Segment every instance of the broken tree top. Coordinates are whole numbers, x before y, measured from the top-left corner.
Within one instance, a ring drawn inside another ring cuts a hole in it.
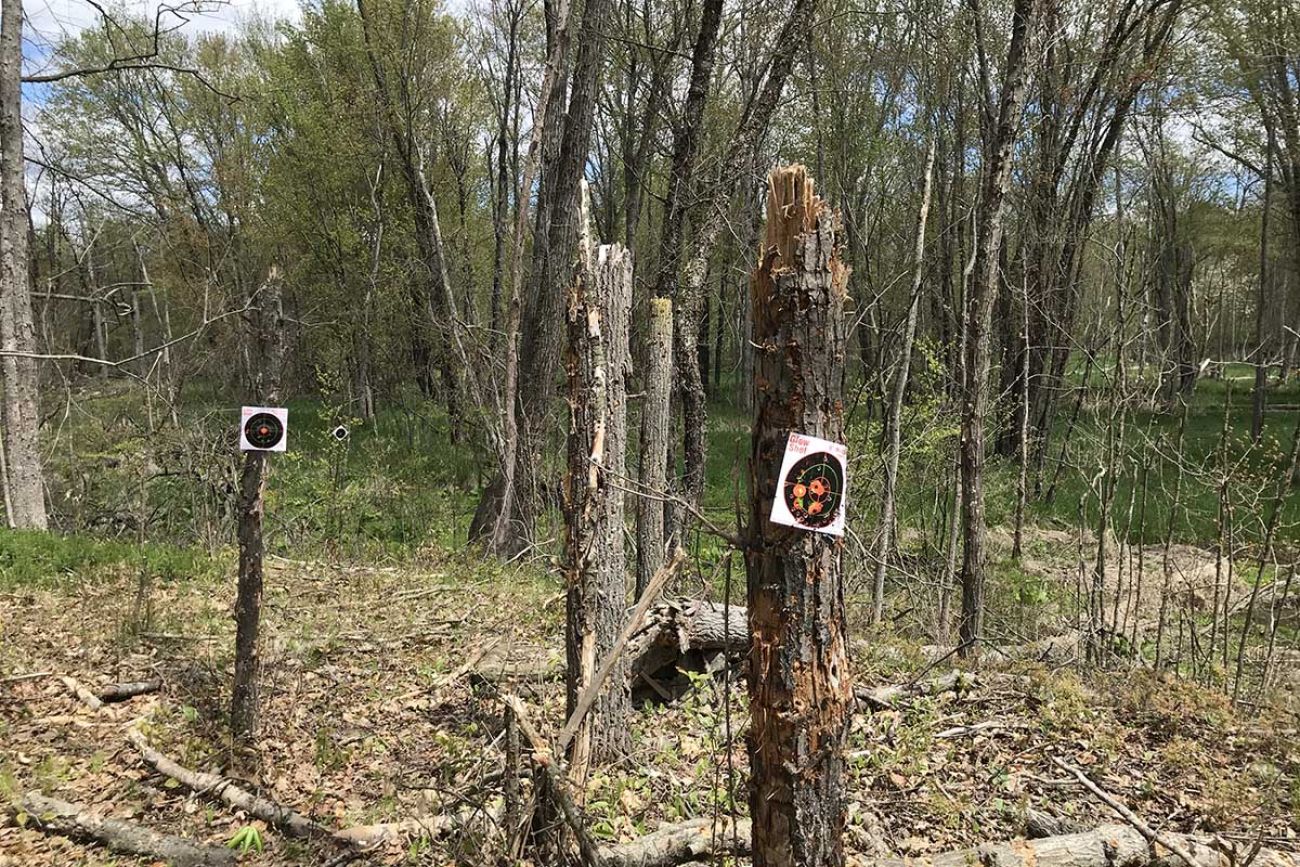
[[[760,256],[776,255],[775,268],[789,267],[803,236],[817,231],[818,225],[823,219],[829,220],[833,236],[838,234],[842,226],[839,213],[815,193],[815,185],[805,166],[796,164],[768,173],[769,193],[766,207],[765,238]],[[831,266],[836,272],[836,284],[839,289],[846,289],[849,266],[833,256]]]

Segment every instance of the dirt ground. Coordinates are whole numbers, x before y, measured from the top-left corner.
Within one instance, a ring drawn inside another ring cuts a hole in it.
[[[382,568],[272,560],[267,584],[261,738],[254,752],[231,752],[224,726],[231,663],[233,582],[191,579],[143,588],[134,574],[103,574],[0,595],[0,794],[7,803],[32,789],[170,833],[223,846],[251,825],[262,843],[240,857],[249,865],[323,864],[342,853],[334,843],[296,840],[153,772],[125,738],[133,725],[159,750],[189,768],[221,772],[332,829],[418,817],[495,815],[500,805],[504,749],[500,692],[467,676],[465,666],[511,641],[560,649],[563,600],[556,582],[533,569],[510,570],[432,552],[414,563]],[[855,714],[848,757],[849,846],[853,859],[929,853],[1020,835],[1027,809],[1045,810],[1092,825],[1115,818],[1051,760],[1068,760],[1157,828],[1261,840],[1277,848],[1293,848],[1300,825],[1300,748],[1293,719],[1267,709],[1239,716],[1220,694],[1141,672],[1115,671],[1089,676],[1024,664],[958,692],[919,698],[893,710]],[[735,677],[705,680],[675,706],[644,706],[633,716],[633,755],[593,773],[586,788],[588,822],[601,842],[627,841],[669,822],[745,811],[744,689]],[[145,864],[36,830],[30,817],[8,808],[0,819],[0,865]],[[477,831],[392,843],[352,863],[485,863],[491,822],[467,823]],[[73,676],[91,688],[159,675],[164,689],[92,712],[58,677]],[[556,682],[521,680],[498,687],[519,694],[543,729],[553,733],[561,722],[564,689]],[[870,646],[855,662],[860,683],[903,683],[918,673]]]

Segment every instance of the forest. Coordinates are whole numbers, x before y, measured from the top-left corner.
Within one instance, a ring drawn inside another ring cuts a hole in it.
[[[842,867],[1300,867],[1300,6],[1292,0],[361,0],[0,0],[0,865],[496,865]]]

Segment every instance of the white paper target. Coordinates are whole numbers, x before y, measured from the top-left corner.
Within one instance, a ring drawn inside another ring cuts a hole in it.
[[[770,517],[773,523],[813,532],[843,536],[845,531],[845,513],[847,502],[847,450],[846,445],[793,432],[789,436],[783,459]]]
[[[288,418],[288,408],[270,407],[244,406],[241,411],[240,434],[240,451],[284,452],[287,448]]]

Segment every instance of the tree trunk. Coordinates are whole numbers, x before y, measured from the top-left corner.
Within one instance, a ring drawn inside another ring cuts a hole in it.
[[[1006,196],[1011,180],[1012,156],[1026,87],[1027,43],[1035,22],[1037,7],[1035,0],[1016,0],[994,138],[988,144],[977,230],[977,246],[966,309],[965,338],[966,361],[961,414],[961,442],[962,506],[965,530],[961,576],[962,613],[959,631],[963,655],[973,653],[982,631],[986,533],[983,482],[985,427],[988,415],[991,317],[997,290]]]
[[[4,0],[0,7],[0,349],[4,354],[0,362],[0,389],[4,396],[0,407],[5,455],[7,501],[11,507],[10,522],[19,529],[46,530],[47,522],[40,448],[40,409],[38,361],[29,355],[37,349],[32,307],[28,253],[30,218],[26,199],[21,106],[22,26],[23,16],[21,0]]]
[[[626,431],[626,375],[629,361],[628,326],[631,305],[632,257],[620,244],[595,248],[587,227],[588,202],[585,182],[582,186],[579,264],[567,298],[568,338],[567,364],[571,412],[564,503],[566,533],[565,564],[567,595],[566,642],[568,715],[572,714],[580,696],[619,637],[625,604],[624,503]],[[629,747],[627,724],[631,697],[625,685],[624,661],[608,680],[612,684],[584,719],[573,742],[570,772],[580,785],[591,761],[605,761],[623,755]]]
[[[640,421],[639,478],[642,496],[637,498],[637,555],[636,594],[638,598],[651,578],[663,564],[665,552],[665,504],[663,500],[667,489],[667,459],[671,419],[672,335],[672,301],[667,298],[650,299],[650,312],[646,338],[645,367],[643,374],[644,391]]]
[[[514,414],[517,444],[508,449],[513,458],[494,531],[493,550],[511,557],[531,542],[539,501],[538,469],[544,445],[553,425],[556,371],[563,342],[561,331],[564,315],[564,287],[571,284],[573,257],[580,227],[578,192],[590,150],[597,86],[603,61],[604,32],[610,18],[611,0],[590,0],[582,9],[582,21],[570,84],[567,111],[564,102],[564,75],[555,74],[535,142],[541,149],[541,173],[538,187],[531,270],[528,294],[522,298]],[[567,57],[568,25],[559,20],[568,17],[568,3],[561,3],[554,50],[548,55],[548,73],[561,71]],[[522,239],[516,228],[516,257],[524,256]]]
[[[879,545],[876,557],[871,623],[878,626],[883,618],[886,566],[892,552],[895,515],[897,477],[901,448],[901,414],[906,392],[923,285],[925,236],[931,197],[936,148],[932,138],[927,157],[915,242],[912,291],[893,382],[890,405],[885,418],[885,438],[887,449],[883,498],[879,532]]]
[[[255,738],[258,719],[260,613],[263,588],[263,511],[267,469],[267,453],[258,451],[245,452],[238,506],[239,573],[235,611],[236,627],[235,663],[231,709],[231,732],[236,741],[251,743]],[[274,265],[256,298],[251,318],[250,355],[255,359],[250,391],[255,402],[273,405],[279,400],[283,361],[284,332],[279,269]]]
[[[787,438],[792,431],[842,442],[846,331],[844,315],[848,269],[838,258],[839,221],[828,205],[814,196],[813,183],[801,165],[773,171],[769,179],[766,236],[753,280],[754,342],[762,348],[755,358],[755,419],[750,470],[752,491],[747,564],[749,625],[752,638],[749,679],[751,714],[749,750],[752,773],[750,797],[756,867],[843,865],[842,835],[845,825],[842,751],[847,738],[852,690],[847,658],[841,538],[776,525],[769,520]]]
[[[1266,313],[1269,261],[1269,236],[1273,186],[1272,161],[1274,146],[1273,134],[1270,126],[1265,156],[1264,189],[1261,211],[1259,266],[1255,329],[1255,379],[1252,406],[1251,439],[1257,446],[1261,440],[1267,396],[1267,359],[1265,354],[1268,341],[1265,336]]]

